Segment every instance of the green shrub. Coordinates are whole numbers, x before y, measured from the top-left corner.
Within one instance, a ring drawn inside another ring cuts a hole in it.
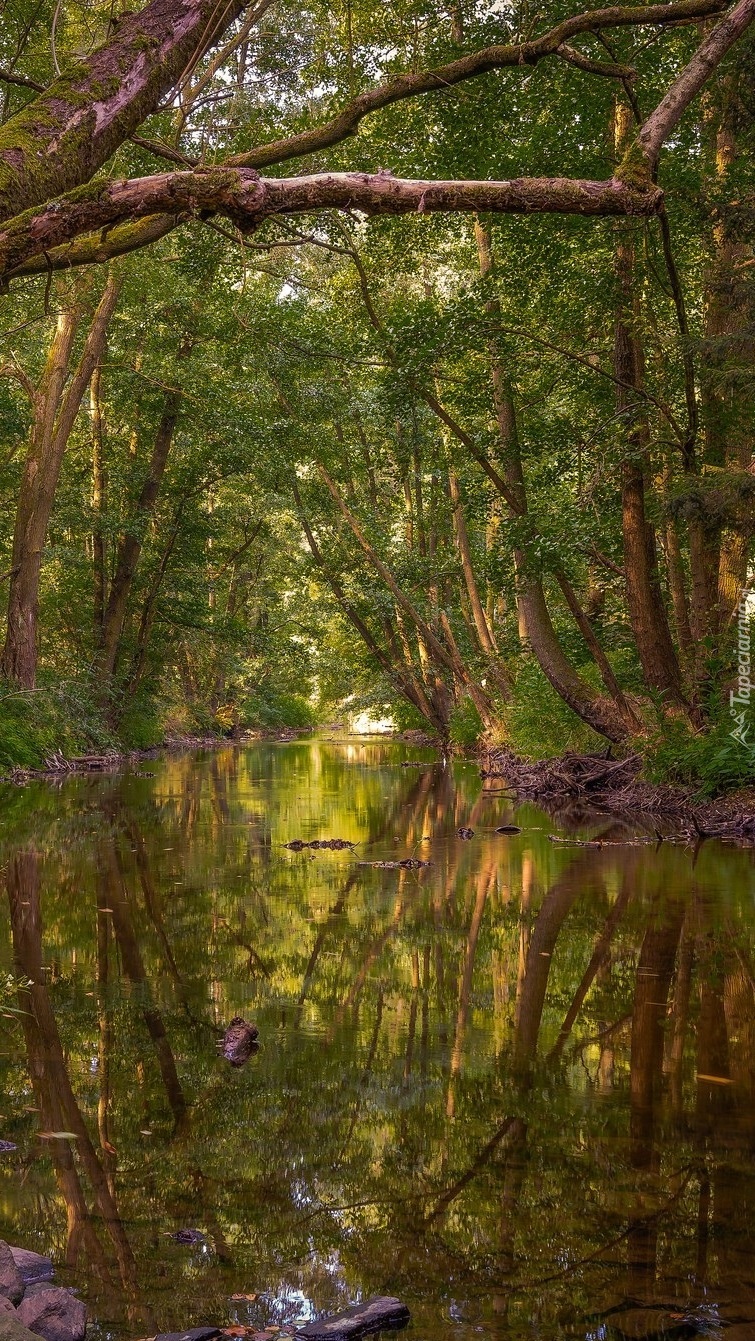
[[[302,696],[287,692],[272,689],[258,691],[246,696],[239,705],[239,724],[245,728],[276,729],[286,727],[296,728],[313,727],[317,721],[316,714],[310,703]]]
[[[717,723],[708,732],[694,732],[684,721],[665,723],[652,738],[646,750],[645,774],[651,781],[676,783],[696,787],[699,795],[710,798],[743,787],[755,784],[755,748],[751,748],[731,736],[732,724],[728,717]]]
[[[6,681],[0,681],[0,770],[14,767],[41,768],[56,752],[65,757],[112,748],[116,743],[94,698],[88,680],[48,683],[42,682],[36,690],[22,690]]]
[[[119,720],[118,731],[121,742],[127,749],[144,750],[152,748],[162,742],[164,734],[162,723],[157,704],[151,699],[139,699],[128,704]]]
[[[483,725],[478,711],[471,699],[467,696],[456,704],[451,714],[449,725],[449,738],[452,744],[462,749],[470,749],[474,747],[482,735]]]
[[[513,702],[501,712],[505,728],[504,739],[515,753],[534,759],[553,757],[569,751],[587,753],[605,749],[606,741],[579,719],[558,695],[534,660],[527,660],[516,679]],[[584,679],[591,679],[592,667],[582,667]]]

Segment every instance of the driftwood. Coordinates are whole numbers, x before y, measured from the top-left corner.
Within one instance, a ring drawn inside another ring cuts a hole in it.
[[[370,861],[363,861],[358,863],[359,866],[363,866],[382,869],[402,869],[411,870],[429,867],[432,863],[428,860],[423,860],[415,858],[409,858],[398,860]]]
[[[395,1297],[376,1297],[362,1304],[357,1305],[327,1319],[310,1323],[296,1331],[295,1336],[307,1341],[349,1341],[385,1329],[394,1329],[406,1326],[410,1318],[409,1308]]]
[[[612,760],[604,756],[567,754],[560,758],[537,761],[527,761],[519,759],[506,749],[490,756],[482,773],[483,777],[505,777],[519,794],[543,797],[552,796],[580,796],[590,792],[613,791],[637,778],[642,762],[638,754],[619,760]]]
[[[298,852],[305,849],[322,850],[339,850],[350,849],[354,847],[356,843],[338,838],[333,839],[305,841],[300,839],[293,840],[283,845],[286,849]]]

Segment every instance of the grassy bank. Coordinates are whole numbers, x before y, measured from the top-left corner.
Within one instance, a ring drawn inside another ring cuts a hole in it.
[[[16,769],[42,769],[59,758],[69,760],[83,755],[146,750],[178,737],[222,739],[239,730],[275,730],[316,726],[316,717],[306,700],[292,694],[272,693],[249,696],[238,705],[223,705],[215,710],[208,706],[147,699],[133,702],[124,709],[102,703],[88,679],[71,680],[42,683],[34,690],[22,690],[6,681],[0,681],[0,775]]]

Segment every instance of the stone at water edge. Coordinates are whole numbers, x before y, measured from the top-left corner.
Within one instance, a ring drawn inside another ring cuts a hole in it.
[[[25,1296],[17,1310],[18,1319],[34,1333],[48,1341],[83,1341],[86,1329],[86,1310],[84,1304],[67,1290],[53,1286]]]
[[[384,1329],[395,1329],[405,1326],[410,1318],[410,1310],[399,1299],[392,1297],[376,1297],[328,1318],[296,1329],[295,1338],[306,1341],[348,1341]]]
[[[21,1248],[11,1247],[10,1251],[14,1261],[20,1272],[25,1286],[40,1281],[51,1281],[54,1275],[54,1268],[51,1259],[35,1252]]]
[[[16,1310],[11,1306],[5,1309],[0,1309],[0,1341],[40,1341],[19,1319]]]
[[[209,1341],[220,1334],[220,1328],[207,1326],[191,1329],[182,1333],[177,1333],[158,1334],[153,1341]]]
[[[24,1291],[24,1279],[14,1258],[10,1246],[4,1241],[0,1240],[0,1296],[6,1298],[14,1305],[21,1301]]]

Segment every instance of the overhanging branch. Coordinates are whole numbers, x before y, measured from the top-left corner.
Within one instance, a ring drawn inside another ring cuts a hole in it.
[[[719,21],[644,124],[638,137],[638,142],[651,171],[656,167],[662,146],[672,133],[686,110],[730,49],[743,34],[755,18],[755,0],[739,0],[733,9]]]
[[[228,160],[229,165],[259,169],[334,146],[356,134],[360,123],[366,116],[400,101],[430,92],[442,90],[489,72],[508,67],[534,66],[550,55],[560,55],[590,72],[620,77],[623,67],[605,67],[563,47],[570,39],[581,34],[620,27],[667,25],[707,17],[726,8],[725,0],[672,0],[672,3],[635,6],[616,6],[584,12],[563,21],[537,39],[525,43],[489,46],[433,70],[399,75],[359,95],[329,121],[312,129],[264,144]]]
[[[253,230],[271,216],[314,212],[327,208],[359,211],[367,215],[395,215],[438,212],[553,213],[592,216],[655,215],[664,198],[659,188],[637,189],[615,179],[596,181],[561,178],[524,178],[501,182],[409,180],[382,173],[328,173],[290,178],[263,178],[249,169],[212,169],[160,174],[131,180],[98,182],[15,219],[0,229],[0,277],[29,273],[29,262],[98,229],[107,230],[152,216],[158,235],[170,230],[154,222],[154,215],[193,217],[227,216],[244,230]]]
[[[89,180],[154,109],[159,100],[244,9],[244,0],[153,0],[138,14],[122,18],[114,35],[88,57],[74,65],[0,128],[0,219],[5,219]]]

